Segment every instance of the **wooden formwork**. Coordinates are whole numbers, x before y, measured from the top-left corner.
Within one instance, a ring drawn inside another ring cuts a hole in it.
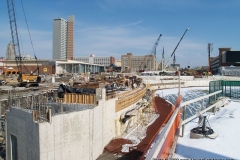
[[[131,105],[132,105],[137,102],[144,96],[146,92],[146,88],[140,88],[142,89],[137,89],[130,92],[126,92],[125,94],[121,94],[121,95],[116,102],[115,111],[117,112],[125,108],[130,106]]]
[[[64,96],[62,103],[72,103],[87,104],[96,104],[96,95],[94,94],[83,94],[69,93],[65,93]],[[59,102],[60,102],[60,99],[56,100]]]

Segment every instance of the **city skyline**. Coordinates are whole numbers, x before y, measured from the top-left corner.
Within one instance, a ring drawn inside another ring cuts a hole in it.
[[[240,2],[235,0],[228,1],[220,0],[209,1],[205,0],[201,1],[190,1],[192,0],[179,1],[175,0],[171,1],[137,1],[133,0],[129,1],[98,1],[88,2],[72,0],[70,1],[31,1],[29,2],[23,1],[25,11],[36,55],[39,59],[52,59],[52,20],[57,17],[66,17],[73,14],[75,18],[74,31],[74,56],[88,56],[91,54],[98,56],[113,56],[117,59],[121,59],[121,55],[128,53],[132,53],[140,56],[149,54],[160,33],[162,35],[157,50],[157,62],[161,61],[163,46],[165,55],[165,62],[169,59],[171,54],[182,36],[185,29],[189,27],[190,29],[183,38],[176,51],[176,63],[180,63],[182,67],[190,66],[207,65],[207,60],[208,54],[207,47],[208,43],[213,43],[213,47],[212,56],[218,56],[218,48],[229,47],[233,50],[240,50],[239,41],[240,34],[238,30],[240,22],[239,17]],[[0,7],[0,56],[5,56],[8,43],[11,41],[11,36],[6,1]],[[22,12],[21,2],[16,1],[15,6],[17,14],[17,21],[23,47],[22,54],[33,54],[26,27]],[[173,63],[171,58],[170,63]]]

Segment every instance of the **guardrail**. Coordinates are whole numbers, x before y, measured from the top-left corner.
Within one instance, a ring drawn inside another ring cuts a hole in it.
[[[146,160],[150,160],[160,158],[171,158],[175,150],[176,142],[177,142],[177,138],[179,135],[180,128],[182,127],[182,135],[184,135],[184,127],[186,123],[197,117],[198,116],[194,115],[191,117],[187,119],[185,119],[186,111],[186,106],[189,104],[202,100],[202,101],[206,98],[208,98],[212,96],[215,96],[215,101],[216,99],[216,95],[222,92],[221,90],[210,94],[188,101],[179,104],[175,102],[175,106],[176,108],[169,120],[164,127],[160,132],[161,132],[158,137],[154,140],[155,144],[149,152],[147,156],[146,155]],[[221,99],[221,100],[205,109],[202,109],[201,113],[205,112],[213,108],[219,107],[223,105],[225,99]],[[178,121],[179,116],[177,115],[182,112],[183,114],[183,118],[182,123],[181,121],[176,128],[175,124],[176,126],[176,121]],[[166,148],[166,141],[169,141],[169,137],[171,137],[172,145],[172,149]],[[163,150],[167,152],[163,153]],[[180,110],[183,108],[183,111]],[[175,135],[171,134],[175,133]],[[165,156],[168,155],[168,157]]]
[[[216,95],[222,92],[220,89],[219,91],[217,91],[213,93],[200,97],[196,98],[195,99],[184,102],[179,106],[182,108],[183,108],[183,112],[182,112],[183,114],[182,121],[183,119],[182,124],[182,135],[183,137],[184,133],[185,124],[193,119],[197,117],[197,115],[194,115],[190,117],[187,120],[186,117],[186,109],[187,105],[198,101],[202,100],[202,107],[200,113],[201,114],[213,108],[214,108],[214,112],[216,109],[216,107],[219,107],[219,103],[216,103],[210,106],[205,109],[203,109],[203,100],[210,97],[214,96],[215,97],[215,101],[217,100],[216,97]]]

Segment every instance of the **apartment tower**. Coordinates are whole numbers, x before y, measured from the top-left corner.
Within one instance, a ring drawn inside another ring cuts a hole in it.
[[[69,16],[68,19],[68,21],[62,18],[55,18],[53,21],[53,48],[52,59],[55,60],[71,60],[73,59],[73,55],[74,33],[74,16]]]

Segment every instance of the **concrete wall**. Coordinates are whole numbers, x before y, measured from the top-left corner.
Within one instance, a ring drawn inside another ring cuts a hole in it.
[[[12,108],[7,113],[7,156],[11,157],[10,138],[11,133],[17,137],[18,158],[24,160],[54,160],[52,159],[61,160],[67,160],[65,159],[74,160],[95,160],[103,151],[104,147],[108,144],[111,139],[115,138],[115,103],[116,99],[105,101],[105,89],[102,89],[102,96],[103,100],[99,101],[99,105],[92,109],[55,115],[51,117],[51,122],[34,122],[32,119],[32,112],[29,110],[23,110],[19,108]]]
[[[118,112],[114,113],[115,115],[114,114],[115,126],[115,131],[116,137],[118,137],[122,134],[125,129],[123,128],[121,127],[123,127],[120,121],[120,119],[121,115],[125,115],[126,112],[136,107],[136,105],[134,104],[130,106],[121,110]],[[126,126],[125,127],[126,129]]]
[[[160,89],[174,88],[178,87],[178,79],[170,80],[152,80],[152,76],[146,76],[144,82],[151,85],[151,89],[155,90]],[[215,80],[217,80],[212,78],[198,79],[194,79],[190,80],[187,78],[188,79],[184,79],[184,77],[192,77],[190,76],[182,76],[181,79],[180,84],[181,82],[181,87],[192,87],[205,86],[209,86],[209,82]],[[150,79],[147,79],[148,78]]]
[[[39,128],[38,124],[33,122],[32,118],[32,114],[30,110],[25,110],[18,108],[16,108],[12,107],[11,109],[6,112],[6,159],[9,160],[11,159],[11,135],[12,135],[16,136],[17,140],[17,152],[18,152],[17,156],[19,160],[38,160],[40,159],[39,148]]]
[[[104,148],[109,142],[112,139],[120,135],[122,130],[126,129],[126,125],[123,129],[119,121],[120,115],[136,106],[134,105],[130,106],[119,112],[115,113],[115,106],[116,98],[105,101],[106,98],[105,89],[102,89],[102,100],[98,101],[98,106],[92,109],[61,114],[52,116],[51,122],[34,122],[32,119],[32,114],[30,110],[23,110],[19,108],[11,108],[7,113],[7,129],[6,133],[7,147],[7,159],[10,159],[11,153],[11,145],[10,134],[17,136],[18,159],[28,160],[50,160],[54,159],[61,160],[69,159],[74,160],[89,160],[96,159],[102,152]],[[186,86],[208,86],[209,80],[200,80],[198,81],[187,81],[183,84]],[[168,85],[173,88],[177,86],[177,79],[172,81],[162,81],[161,83],[173,83]],[[151,83],[160,83],[159,81],[154,81]]]
[[[170,79],[177,80],[178,78],[178,76],[138,76],[138,77],[143,79],[144,80],[163,80]],[[180,76],[180,79],[183,80],[193,80],[194,78],[194,76]]]
[[[115,126],[114,122],[115,104],[115,99],[110,100],[106,102],[105,99],[105,89],[103,89],[102,96],[103,100],[99,101],[99,105],[94,108],[94,109],[75,112],[53,116],[51,123],[39,123],[40,147],[40,159],[45,160],[50,160],[54,159],[63,160],[67,159],[76,160],[93,160],[97,158],[102,152],[104,148],[108,143],[112,139],[116,136],[114,130]]]
[[[81,159],[89,159],[92,154],[92,150],[90,148],[92,141],[91,136],[92,138],[92,129],[93,123],[91,117],[93,111],[89,110],[86,110],[78,112],[74,112],[66,114],[56,115],[52,117],[52,123],[43,122],[45,123],[39,123],[39,127],[40,155],[40,159],[43,160],[60,159],[58,160],[69,159],[79,159],[81,155]]]
[[[109,141],[116,137],[115,132],[115,104],[116,98],[105,101],[106,94],[105,89],[103,89],[102,96],[102,98],[103,100],[99,102],[99,106],[104,106],[103,109],[103,115],[102,113],[103,119],[103,146],[102,150],[103,152],[103,148],[109,143]]]

